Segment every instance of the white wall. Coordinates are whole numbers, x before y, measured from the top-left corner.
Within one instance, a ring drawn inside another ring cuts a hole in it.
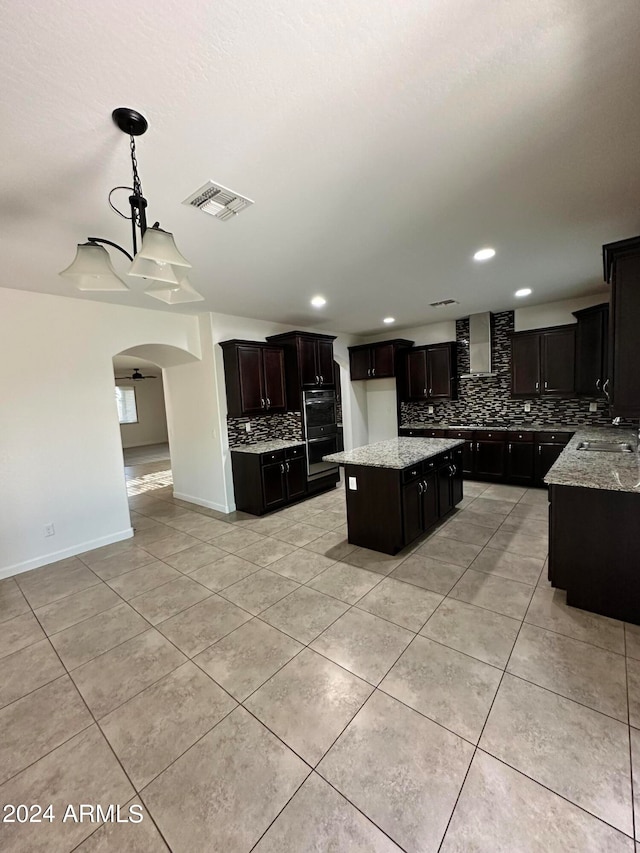
[[[162,370],[158,368],[156,374],[157,378],[134,382],[126,380],[116,380],[116,385],[134,388],[135,393],[138,422],[129,424],[120,424],[120,428],[122,447],[127,448],[164,443],[168,440],[167,424],[162,375]]]
[[[397,437],[397,404],[396,383],[395,379],[377,379],[372,381],[365,381],[367,395],[368,441],[372,443]]]
[[[514,323],[515,331],[522,331],[558,325],[563,325],[578,322],[571,312],[609,301],[609,294],[607,290],[603,293],[538,305],[524,306],[515,310]]]
[[[0,423],[0,577],[29,569],[132,535],[125,486],[120,433],[113,391],[113,355],[140,344],[162,344],[177,348],[171,352],[193,359],[200,356],[198,321],[195,317],[0,288],[0,387],[2,391]],[[44,538],[44,524],[54,523],[54,537]]]

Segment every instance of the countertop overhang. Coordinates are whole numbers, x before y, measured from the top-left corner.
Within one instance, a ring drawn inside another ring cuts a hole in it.
[[[638,450],[638,439],[634,430],[622,428],[585,427],[578,429],[544,479],[545,484],[607,490],[640,494],[640,454]],[[627,442],[637,450],[632,453],[619,453],[577,450],[581,441],[598,440]]]
[[[464,444],[464,440],[454,439],[401,437],[367,445],[350,450],[328,455],[323,457],[324,461],[334,462],[343,466],[350,465],[396,469],[400,470],[453,449]]]

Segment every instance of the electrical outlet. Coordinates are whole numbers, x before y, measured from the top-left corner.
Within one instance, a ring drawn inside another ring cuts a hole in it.
[[[597,412],[598,409],[597,402],[594,401],[589,403],[589,412],[593,413]]]
[[[245,425],[245,431],[248,433],[252,432],[251,431],[251,423],[249,422],[248,421]]]
[[[44,529],[44,533],[45,537],[49,537],[55,535],[55,530],[53,522],[45,525]]]
[[[525,413],[529,413],[531,410],[531,405],[529,402],[525,402],[524,405],[524,411]]]
[[[348,488],[351,490],[357,490],[357,481],[356,477],[349,476],[348,481]]]
[[[429,407],[428,405],[428,414],[434,414],[434,407],[430,405]]]

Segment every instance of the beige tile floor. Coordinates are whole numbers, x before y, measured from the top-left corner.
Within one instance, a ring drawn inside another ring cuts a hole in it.
[[[177,851],[191,853],[343,851],[510,851],[597,853],[635,850],[633,765],[640,782],[640,628],[567,607],[563,595],[546,582],[546,492],[468,482],[462,507],[428,537],[393,559],[347,543],[343,491],[337,490],[258,520],[241,512],[228,516],[173,500],[169,462],[157,459],[126,468],[135,538],[0,582],[0,803],[53,805],[54,823],[0,823],[2,851]],[[68,803],[143,805],[142,823],[61,822]]]

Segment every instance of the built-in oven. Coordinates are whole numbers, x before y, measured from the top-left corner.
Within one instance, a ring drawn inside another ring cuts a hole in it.
[[[323,461],[324,456],[338,452],[338,437],[337,432],[329,435],[313,438],[307,438],[306,442],[307,458],[307,479],[312,480],[324,476],[333,471],[337,471],[338,467],[336,463]]]
[[[338,469],[336,463],[324,462],[322,457],[338,451],[338,429],[336,419],[336,393],[332,390],[313,390],[303,392],[303,412],[307,459],[307,477],[309,481],[323,476]]]

